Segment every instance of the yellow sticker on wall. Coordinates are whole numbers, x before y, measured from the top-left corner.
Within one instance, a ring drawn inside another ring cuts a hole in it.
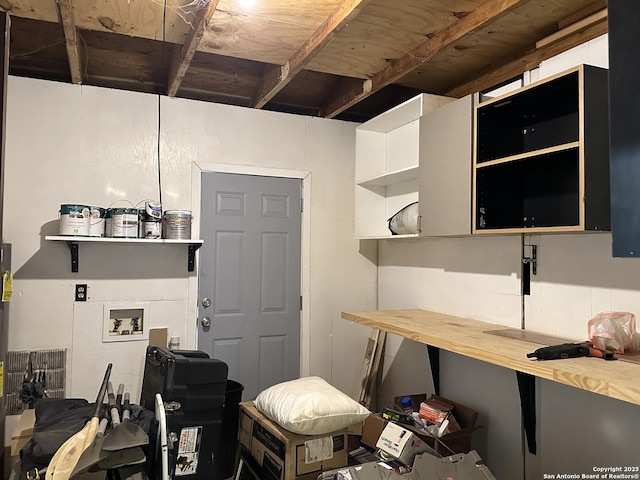
[[[0,398],[2,398],[4,393],[4,384],[3,380],[4,370],[4,361],[0,361]]]
[[[9,302],[11,299],[13,291],[13,275],[8,271],[3,274],[2,279],[2,297],[1,302]]]

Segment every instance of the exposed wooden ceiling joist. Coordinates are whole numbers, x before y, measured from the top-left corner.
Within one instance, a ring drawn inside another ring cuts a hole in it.
[[[599,12],[589,16],[590,22],[577,21],[575,25],[580,28],[564,27],[571,33],[557,37],[555,34],[545,37],[554,41],[547,41],[543,39],[537,42],[538,48],[534,45],[515,57],[499,64],[494,64],[483,70],[477,72],[473,78],[445,93],[447,96],[458,97],[477,92],[481,92],[517,77],[526,71],[536,68],[545,60],[607,33],[608,27],[606,9],[603,13]]]
[[[271,0],[248,7],[237,0],[168,0],[164,9],[161,1],[114,0],[94,2],[79,0],[0,0],[0,9],[8,9],[16,25],[11,30],[11,71],[14,75],[155,93],[167,92],[173,96],[294,113],[336,116],[362,122],[420,92],[457,95],[485,89],[537,66],[540,61],[607,31],[604,18],[605,0],[405,0],[396,3],[385,0]],[[390,88],[402,89],[402,96],[392,97]]]
[[[82,75],[80,53],[78,46],[77,32],[73,16],[72,0],[57,0],[56,3],[61,23],[63,27],[69,66],[72,82],[75,84],[82,84]]]
[[[192,27],[186,39],[179,52],[179,55],[173,56],[170,71],[167,95],[171,97],[175,96],[189,67],[204,33],[204,31],[217,7],[219,0],[210,0],[205,8],[201,8],[194,19]]]
[[[328,102],[321,113],[324,117],[332,118],[352,106],[367,96],[381,89],[397,80],[447,47],[451,45],[466,35],[494,21],[506,13],[529,0],[490,0],[459,20],[437,33],[432,37],[402,57],[394,61],[388,66],[374,75],[370,80],[370,89],[363,87],[355,88],[349,93],[336,97]]]
[[[354,19],[371,0],[343,0],[332,14],[311,36],[299,50],[282,66],[277,65],[266,67],[251,104],[256,108],[261,108],[281,90],[319,53],[330,40]]]

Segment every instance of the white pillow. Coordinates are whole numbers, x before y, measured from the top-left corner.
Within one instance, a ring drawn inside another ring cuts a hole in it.
[[[298,434],[307,435],[320,435],[345,428],[350,425],[364,420],[370,414],[369,410],[319,377],[306,377],[277,384],[259,393],[254,402],[257,409],[270,419],[285,429]]]

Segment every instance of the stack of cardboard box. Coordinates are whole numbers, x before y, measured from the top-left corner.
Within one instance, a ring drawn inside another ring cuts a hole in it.
[[[347,429],[340,430],[323,435],[299,435],[286,430],[276,423],[270,420],[255,408],[253,401],[248,401],[240,404],[239,442],[244,456],[249,456],[261,471],[257,478],[279,480],[316,480],[322,472],[346,466],[348,462]]]

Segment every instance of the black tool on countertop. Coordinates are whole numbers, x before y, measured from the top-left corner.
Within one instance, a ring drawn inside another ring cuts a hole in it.
[[[594,347],[590,342],[584,342],[582,343],[567,343],[551,346],[538,348],[534,352],[526,354],[528,358],[536,358],[539,360],[547,360],[562,359],[582,357],[594,357],[601,358],[605,360],[615,360],[614,353]]]

